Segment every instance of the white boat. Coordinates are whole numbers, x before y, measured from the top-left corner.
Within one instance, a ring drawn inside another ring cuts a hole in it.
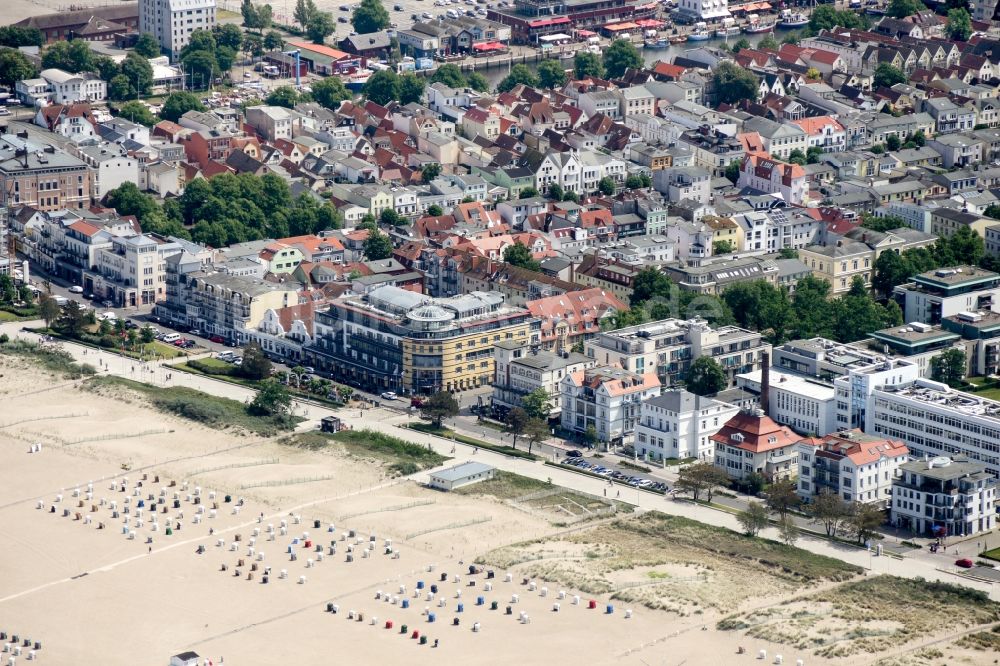
[[[790,29],[803,27],[809,24],[809,17],[805,14],[787,9],[781,11],[780,19],[777,25],[780,28]]]
[[[705,41],[711,38],[711,34],[709,31],[705,22],[696,23],[692,32],[688,34],[687,39],[689,41]]]
[[[757,14],[752,14],[748,16],[748,24],[744,26],[743,31],[748,34],[755,34],[772,32],[775,26],[774,22],[762,20]]]
[[[738,36],[741,32],[740,27],[736,24],[735,19],[730,17],[724,19],[720,27],[715,30],[715,37],[727,39],[730,37]]]

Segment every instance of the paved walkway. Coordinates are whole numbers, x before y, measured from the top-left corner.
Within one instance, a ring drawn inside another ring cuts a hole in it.
[[[484,450],[475,453],[473,447],[416,431],[400,429],[409,420],[406,415],[387,410],[368,410],[362,415],[355,409],[332,410],[321,406],[295,401],[293,411],[308,420],[303,429],[317,428],[321,417],[335,414],[353,428],[374,430],[422,444],[455,459],[451,464],[467,460],[478,460],[500,469],[600,496],[611,489],[605,481],[535,461],[512,458]],[[837,558],[865,568],[876,574],[885,573],[904,577],[951,582],[986,591],[992,599],[1000,601],[1000,586],[969,579],[941,569],[953,569],[954,553],[940,558],[908,557],[901,559],[875,556],[864,550],[804,534],[795,545],[811,552]],[[247,403],[255,392],[245,387],[193,374],[172,370],[169,365],[156,363],[142,364],[109,352],[90,349],[77,344],[61,342],[62,347],[80,361],[102,366],[102,374],[111,374],[163,386],[184,386]],[[740,531],[735,515],[686,501],[677,501],[631,488],[615,485],[616,499],[635,505],[641,510],[657,510],[669,514],[683,516],[708,524]],[[38,340],[38,335],[21,332],[22,323],[0,324],[0,332],[30,340]],[[761,532],[765,538],[779,539],[777,528],[769,527]],[[412,476],[417,481],[427,481],[429,475],[425,472]]]

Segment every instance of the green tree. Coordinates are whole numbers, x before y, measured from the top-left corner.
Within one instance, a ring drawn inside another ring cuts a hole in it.
[[[797,259],[799,256],[798,251],[793,248],[782,247],[778,252],[779,258],[784,259]]]
[[[862,29],[867,28],[868,22],[864,15],[850,11],[838,11],[831,5],[818,5],[810,16],[809,29],[814,34],[824,30],[829,30],[836,27],[851,29]]]
[[[389,236],[377,230],[372,230],[365,241],[363,247],[363,252],[366,259],[372,261],[391,258],[394,247]]]
[[[885,521],[885,514],[874,504],[855,502],[848,510],[847,523],[856,539],[858,544],[863,544],[877,535],[877,530]]]
[[[658,266],[646,266],[638,272],[632,282],[633,289],[630,298],[630,305],[635,306],[640,306],[649,300],[657,296],[668,297],[671,287],[671,282]]]
[[[141,95],[148,95],[152,86],[153,76],[153,72],[152,67],[147,59],[134,52],[128,54],[120,65],[122,74],[128,79],[130,85]]]
[[[342,81],[339,77],[331,76],[317,81],[311,85],[312,91],[312,96],[315,101],[326,108],[333,110],[337,110],[343,101],[351,99],[353,95],[344,85]]]
[[[890,151],[898,151],[900,148],[902,143],[899,137],[895,134],[891,134],[886,137],[886,148]]]
[[[360,4],[355,8],[351,18],[351,22],[355,30],[360,34],[364,34],[376,32],[383,30],[389,27],[390,23],[390,18],[388,13],[379,0],[362,0]]]
[[[186,91],[173,92],[164,100],[160,114],[160,118],[173,122],[178,122],[182,115],[189,111],[205,111],[205,107],[201,102],[197,95]]]
[[[539,80],[541,87],[551,89],[561,89],[567,80],[566,72],[562,65],[560,60],[554,59],[543,60],[539,65],[538,70]]]
[[[39,307],[39,315],[45,322],[47,329],[51,329],[53,324],[58,318],[61,312],[61,308],[53,297],[48,294],[42,294],[40,298]]]
[[[547,193],[549,198],[557,201],[561,201],[563,197],[564,193],[562,186],[555,182],[553,182],[548,186]]]
[[[422,405],[420,409],[422,417],[430,421],[435,428],[441,429],[443,419],[456,416],[459,412],[459,404],[451,393],[447,391],[440,391],[430,396]]]
[[[237,50],[225,45],[221,45],[216,48],[215,55],[217,66],[220,72],[227,76],[229,72],[232,68],[237,56]]]
[[[213,51],[201,50],[194,50],[184,53],[181,57],[181,61],[189,82],[189,88],[207,88],[212,82],[218,70],[218,64]]]
[[[576,79],[584,79],[590,77],[602,78],[604,74],[604,67],[599,57],[595,54],[588,51],[577,51],[574,57],[574,73]]]
[[[874,84],[875,88],[886,87],[890,87],[898,83],[905,83],[907,79],[904,73],[899,69],[888,63],[880,63],[876,68],[874,75]]]
[[[777,513],[781,519],[785,518],[789,511],[796,509],[801,505],[802,501],[797,492],[797,485],[795,481],[791,479],[782,479],[775,482],[764,491],[766,507],[771,511]]]
[[[148,344],[152,343],[155,339],[155,335],[153,330],[148,324],[140,329],[140,339],[143,344]]]
[[[443,83],[450,87],[460,89],[466,87],[467,83],[466,79],[460,68],[456,65],[451,63],[447,63],[440,66],[431,77],[430,81],[433,83]]]
[[[770,34],[761,39],[756,48],[761,49],[776,50],[780,49],[780,45],[773,35],[774,34]]]
[[[135,52],[143,57],[148,58],[158,57],[161,51],[159,43],[154,36],[149,33],[142,33],[138,38],[135,47]]]
[[[95,56],[86,41],[79,39],[55,42],[44,50],[41,61],[43,69],[55,68],[74,73],[92,70]]]
[[[539,196],[538,190],[534,186],[530,186],[522,187],[518,192],[518,198],[521,199],[531,198]]]
[[[701,493],[705,493],[707,502],[711,502],[716,488],[729,486],[729,475],[721,468],[709,462],[702,461],[681,467],[678,475],[678,479],[675,488],[681,491],[690,493],[695,501],[699,501]]]
[[[712,251],[713,255],[731,254],[737,250],[729,240],[724,240],[722,241],[717,241],[713,242],[713,249]]]
[[[779,521],[778,528],[782,542],[789,546],[793,546],[799,537],[800,531],[791,516],[785,515]]]
[[[117,62],[106,56],[99,56],[94,59],[94,68],[101,79],[105,81],[109,81],[122,72]]]
[[[515,407],[508,412],[506,420],[507,431],[512,434],[512,446],[516,449],[517,437],[524,433],[531,418],[524,409],[520,407]]]
[[[985,254],[985,243],[983,237],[968,227],[962,225],[947,241],[951,255],[956,263],[975,265],[979,264]]]
[[[5,273],[0,275],[0,303],[7,304],[11,304],[17,299],[17,290],[10,275]]]
[[[984,215],[992,219],[1000,220],[1000,204],[990,204],[984,211]]]
[[[335,32],[336,25],[330,13],[329,12],[317,11],[309,19],[306,29],[307,36],[314,44],[323,44],[328,36]]]
[[[532,452],[534,446],[541,443],[551,435],[546,421],[539,418],[530,418],[525,427],[525,435],[528,439],[528,454]]]
[[[399,82],[397,74],[390,70],[383,70],[373,73],[364,85],[362,93],[366,98],[380,105],[384,105],[399,98]]]
[[[759,78],[751,72],[730,61],[723,61],[717,65],[712,75],[714,86],[720,103],[734,104],[744,99],[754,101],[758,98],[759,91]]]
[[[500,92],[506,92],[521,84],[530,87],[539,87],[539,80],[526,65],[520,64],[514,66],[506,77],[498,84],[497,89]]]
[[[148,127],[155,125],[158,121],[157,117],[153,115],[148,106],[140,101],[132,100],[121,105],[118,109],[117,115],[121,117]]]
[[[279,32],[274,30],[270,30],[263,36],[262,45],[264,49],[268,51],[281,50],[284,46],[284,36]]]
[[[433,217],[437,217],[443,215],[443,210],[438,204],[433,204],[427,208],[427,215]],[[424,167],[425,172],[431,165],[429,164]],[[424,180],[427,181],[426,175],[424,175]],[[438,164],[438,168],[440,168]]]
[[[742,165],[740,160],[732,160],[726,167],[724,176],[734,184],[734,185],[738,183]]]
[[[603,63],[606,74],[609,79],[616,79],[621,77],[628,68],[641,69],[643,65],[643,58],[631,41],[622,39],[615,39],[611,45],[604,50],[603,57]]]
[[[491,86],[487,78],[479,72],[472,72],[467,76],[468,86],[478,92],[490,92]]]
[[[967,361],[965,353],[961,349],[951,348],[931,358],[930,362],[931,370],[931,378],[935,381],[943,382],[954,388],[960,388],[964,383],[967,367]]]
[[[215,33],[210,30],[200,28],[193,31],[189,38],[188,44],[181,50],[181,59],[188,53],[196,51],[208,51],[214,55],[217,45]]]
[[[84,308],[75,300],[67,303],[63,308],[56,324],[58,329],[65,335],[72,338],[78,338],[83,329],[86,324],[86,314]]]
[[[814,164],[820,162],[820,157],[824,152],[821,147],[816,146],[812,146],[807,149],[807,164]]]
[[[421,170],[422,180],[425,182],[430,182],[439,177],[441,173],[441,164],[435,162],[426,164]],[[441,212],[433,213],[429,212],[434,206],[433,204],[428,210],[428,214],[436,216],[443,214],[443,210],[437,205],[437,210]]]
[[[270,5],[264,5],[256,6],[249,0],[243,0],[241,6],[241,13],[243,20],[243,26],[249,30],[254,30],[261,33],[271,25],[273,15],[273,11]]]
[[[726,375],[720,364],[713,358],[709,356],[703,356],[696,359],[692,364],[686,376],[686,387],[688,391],[703,396],[713,395],[724,389],[728,383]]]
[[[265,103],[272,106],[278,106],[291,109],[299,102],[299,94],[294,87],[288,85],[275,87],[265,99]]]
[[[741,526],[745,535],[752,537],[756,537],[763,528],[767,526],[768,522],[767,512],[764,506],[758,502],[751,501],[745,510],[737,514],[737,519]]]
[[[136,92],[134,88],[130,83],[128,78],[122,74],[118,74],[108,82],[108,98],[114,101],[121,101],[135,98]]]
[[[383,224],[391,226],[397,226],[405,224],[405,218],[400,215],[394,208],[386,208],[381,212],[380,221]]]
[[[544,419],[548,419],[551,413],[552,407],[550,396],[545,389],[540,387],[534,390],[523,397],[521,402],[523,408],[531,418]]]
[[[892,251],[882,252],[874,265],[874,275],[872,284],[876,291],[886,297],[890,296],[895,287],[907,281],[912,275],[912,267],[901,255]]]
[[[793,311],[786,291],[764,280],[754,280],[735,283],[722,294],[724,300],[741,325],[765,333],[770,341],[774,343],[784,341],[793,322]]]
[[[45,41],[43,34],[38,28],[30,27],[22,27],[14,25],[0,27],[0,46],[14,48],[25,46],[43,46]]]
[[[227,46],[238,51],[242,46],[244,32],[235,24],[217,24],[213,29],[214,34],[217,46]]]
[[[598,442],[598,434],[594,425],[590,424],[586,428],[581,437],[582,442],[591,450]]]
[[[734,42],[730,50],[735,54],[737,54],[744,49],[750,49],[751,45],[749,41],[745,38],[740,38]]]
[[[17,82],[26,79],[30,79],[36,77],[38,73],[37,69],[27,57],[19,51],[9,48],[0,48],[0,84],[13,88]]]
[[[426,82],[424,78],[412,73],[407,73],[399,77],[399,91],[398,100],[401,104],[420,103],[422,99]]]
[[[252,380],[263,380],[270,376],[272,370],[272,366],[271,362],[261,348],[259,344],[251,341],[243,350],[243,358],[240,368],[240,374],[245,377]]]
[[[919,0],[891,0],[885,13],[889,16],[901,19],[927,10],[926,6]]]
[[[293,18],[302,30],[305,30],[307,25],[314,14],[318,11],[314,0],[297,0],[293,13]]]
[[[285,386],[273,379],[267,379],[262,382],[255,396],[248,407],[248,412],[254,415],[274,417],[283,417],[289,414],[292,402],[291,396]]]
[[[867,229],[880,232],[885,232],[900,228],[904,228],[908,226],[905,220],[899,216],[887,215],[879,217],[863,212],[861,226]]]
[[[799,149],[793,149],[789,154],[787,160],[788,162],[793,164],[804,165],[807,163],[807,159],[806,154]]]
[[[506,263],[528,269],[534,271],[541,271],[540,263],[532,257],[532,254],[529,248],[518,240],[514,245],[510,245],[504,250],[503,259]]]
[[[609,196],[613,196],[616,190],[616,185],[613,179],[608,176],[604,176],[598,183],[598,190],[603,194]]]

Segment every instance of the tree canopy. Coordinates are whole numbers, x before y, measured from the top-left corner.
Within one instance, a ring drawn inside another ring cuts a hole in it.
[[[366,259],[371,261],[390,258],[392,256],[393,248],[392,242],[388,235],[381,232],[377,229],[370,231],[368,237],[365,241],[363,247],[363,252]]]
[[[137,40],[134,48],[136,53],[146,58],[153,58],[159,56],[161,51],[159,43],[153,35],[149,33],[141,33]]]
[[[160,118],[173,122],[177,122],[183,114],[189,111],[204,111],[205,109],[198,96],[190,92],[185,91],[173,92],[164,100],[160,114]]]
[[[158,122],[157,117],[152,113],[147,105],[137,100],[131,100],[118,107],[117,112],[118,116],[139,124],[150,127]]]
[[[601,78],[604,74],[604,67],[602,62],[598,55],[587,51],[577,51],[574,57],[574,74],[577,79],[583,79],[589,77],[596,77]]]
[[[388,28],[390,23],[390,18],[388,13],[379,0],[362,0],[352,13],[351,22],[355,30],[360,34],[364,34],[376,32]]]
[[[850,29],[863,29],[868,27],[868,20],[862,13],[845,10],[836,10],[832,4],[817,5],[810,16],[809,28],[814,34],[824,30],[829,30],[835,27],[840,27]]]
[[[927,10],[927,7],[919,0],[891,0],[886,10],[886,15],[896,18],[901,19]]]
[[[421,416],[431,421],[435,428],[441,428],[443,419],[456,416],[459,412],[459,404],[451,393],[447,391],[440,391],[430,396],[421,406]]]
[[[509,74],[498,84],[497,89],[500,92],[506,92],[521,84],[531,87],[535,87],[539,86],[539,80],[525,64],[519,64],[513,66]]]
[[[328,109],[335,110],[340,106],[341,102],[351,99],[354,95],[344,85],[341,79],[335,76],[331,76],[319,80],[311,84],[312,94],[313,100]]]
[[[507,247],[504,252],[503,259],[506,263],[528,269],[536,272],[541,270],[540,263],[532,257],[530,249],[519,241],[512,245]]]
[[[327,37],[335,32],[336,25],[332,16],[329,12],[315,11],[309,17],[306,27],[306,33],[311,42],[318,44],[324,44]]]
[[[969,12],[965,9],[958,8],[949,10],[945,30],[946,33],[951,40],[964,42],[968,40],[972,32],[971,18]]]
[[[566,83],[567,79],[566,72],[562,65],[560,60],[552,59],[542,61],[539,65],[538,70],[539,79],[541,87],[553,89],[560,88]]]
[[[965,353],[961,349],[951,348],[931,358],[930,363],[932,379],[947,384],[953,388],[959,388],[963,386],[967,371],[967,361]]]
[[[880,63],[876,68],[874,75],[874,85],[876,88],[883,87],[890,87],[899,83],[905,83],[907,79],[904,73],[898,68],[888,63]]]
[[[733,104],[745,99],[753,102],[757,99],[759,91],[759,78],[748,70],[732,62],[725,61],[718,64],[714,70],[712,75],[719,102]]]
[[[26,79],[34,78],[38,74],[38,70],[26,56],[21,52],[11,48],[0,48],[0,84],[13,88],[17,82]]]
[[[603,55],[603,64],[607,78],[614,79],[621,77],[628,68],[638,69],[643,67],[643,58],[631,41],[623,39],[615,39],[610,46],[605,49]]]
[[[30,27],[22,27],[14,25],[0,27],[0,46],[13,48],[15,49],[22,46],[43,46],[45,42],[43,34],[38,28]]]
[[[95,56],[86,41],[79,39],[55,42],[46,48],[42,55],[42,69],[54,68],[61,69],[68,72],[75,73],[92,70]]]
[[[720,364],[713,358],[709,356],[701,356],[692,363],[686,377],[686,389],[692,393],[704,396],[713,395],[724,389],[728,383],[726,375]]]

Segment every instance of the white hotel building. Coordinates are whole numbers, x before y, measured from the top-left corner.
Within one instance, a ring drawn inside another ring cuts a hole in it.
[[[953,390],[944,384],[924,379],[919,379],[908,384],[878,388],[872,393],[867,411],[865,432],[905,441],[913,458],[966,456],[971,460],[981,462],[993,477],[1000,477],[1000,402]]]
[[[216,0],[139,0],[139,31],[152,34],[166,52],[170,54],[171,60],[175,61],[179,58],[180,52],[189,42],[191,33],[198,29],[210,30],[216,25]]]
[[[963,457],[939,457],[913,461],[900,466],[900,477],[893,482],[890,521],[894,526],[926,536],[936,536],[942,533],[947,536],[967,536],[990,531],[996,524],[996,479],[983,469],[983,465]]]
[[[773,368],[770,370],[769,387],[768,415],[779,424],[788,426],[800,434],[822,436],[838,430],[836,423],[837,410],[834,386],[828,382],[779,371]],[[761,390],[762,370],[737,375],[737,386],[759,395]]]
[[[699,396],[682,389],[674,389],[647,400],[641,405],[640,419],[636,427],[635,447],[639,455],[646,459],[657,461],[667,458],[684,459],[690,458],[711,461],[714,456],[715,445],[711,437],[717,433],[731,417],[739,412],[739,407],[707,397]]]

